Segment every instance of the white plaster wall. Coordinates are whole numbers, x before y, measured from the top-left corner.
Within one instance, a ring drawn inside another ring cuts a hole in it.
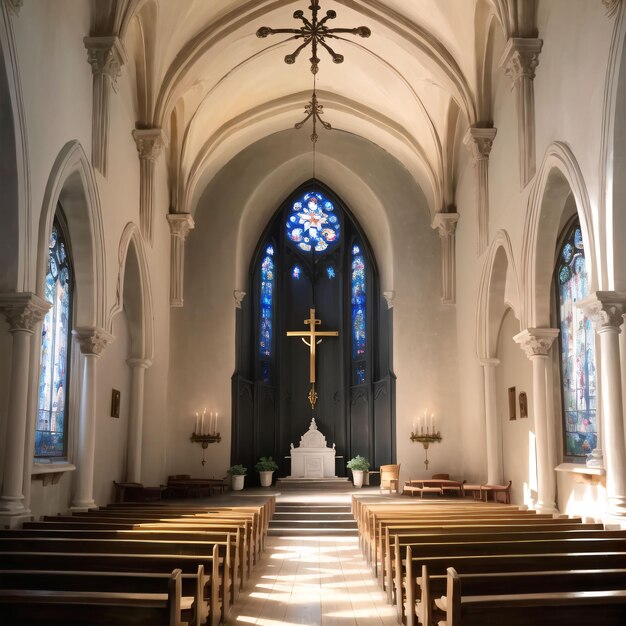
[[[502,362],[496,369],[497,399],[497,410],[502,441],[501,450],[504,482],[512,481],[511,492],[511,499],[513,503],[531,506],[536,499],[537,479],[536,452],[534,444],[534,420],[533,407],[532,364],[518,344],[513,341],[513,336],[519,332],[519,322],[514,316],[512,310],[508,309],[502,321],[497,346],[497,357]],[[516,388],[516,411],[517,419],[513,421],[509,420],[509,409],[508,390],[511,386]],[[527,393],[528,418],[521,419],[519,408],[519,395],[522,391]]]
[[[290,160],[301,152],[301,137],[289,130],[256,143],[234,159],[214,179],[200,201],[195,217],[196,227],[189,236],[186,249],[185,306],[172,314],[172,342],[170,407],[177,419],[170,431],[173,453],[168,461],[168,472],[202,475],[200,446],[189,442],[195,410],[217,411],[225,417],[221,423],[222,443],[209,446],[204,476],[222,475],[230,463],[230,380],[234,367],[234,335],[235,305],[231,291],[245,286],[236,284],[235,264],[247,271],[255,244],[283,199],[299,184],[311,176],[310,169],[299,167],[294,175],[289,168]],[[445,442],[431,449],[432,471],[460,472],[458,442],[453,435],[457,427],[456,371],[454,309],[440,305],[440,244],[438,234],[431,229],[425,198],[399,163],[372,144],[343,132],[325,136],[318,155],[318,177],[333,188],[345,201],[364,226],[375,250],[381,245],[380,235],[385,225],[370,221],[371,203],[380,202],[390,218],[392,250],[383,248],[379,253],[388,261],[378,259],[381,275],[393,277],[393,283],[382,284],[383,290],[394,290],[394,368],[397,374],[397,448],[404,478],[423,475],[423,449],[409,441],[411,425],[417,414],[427,408],[436,414]],[[242,211],[254,194],[254,219],[260,224],[250,245],[236,259],[238,227]],[[270,189],[262,187],[264,177],[285,168]],[[333,154],[333,162],[325,162],[325,153]],[[257,193],[260,187],[266,190],[263,195]]]

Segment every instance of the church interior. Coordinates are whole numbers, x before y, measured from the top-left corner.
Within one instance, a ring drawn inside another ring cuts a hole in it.
[[[240,464],[248,469],[244,491],[255,505],[267,508],[254,464],[263,456],[277,462],[274,478],[333,478],[352,487],[351,458],[366,457],[374,485],[381,466],[398,465],[397,490],[438,474],[470,486],[501,485],[516,509],[626,529],[626,261],[619,251],[626,241],[626,64],[626,8],[620,0],[0,0],[0,528],[14,529],[45,516],[64,516],[115,504],[128,484],[162,492],[170,476],[187,476],[224,486]],[[297,465],[299,441],[320,435],[327,455]],[[409,488],[399,500],[431,504],[432,497],[411,498]],[[266,490],[271,504],[281,485]]]

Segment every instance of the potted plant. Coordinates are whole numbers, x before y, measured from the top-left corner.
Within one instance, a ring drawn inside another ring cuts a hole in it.
[[[270,487],[272,484],[272,473],[279,468],[271,456],[269,457],[261,457],[255,466],[256,471],[259,472],[261,484],[262,487]]]
[[[244,484],[245,476],[247,472],[247,468],[240,464],[238,464],[230,467],[227,472],[231,477],[231,482],[232,490],[243,490]]]
[[[362,455],[358,455],[353,458],[347,463],[347,467],[352,470],[354,487],[361,488],[363,484],[365,472],[369,469],[370,465],[368,461]]]

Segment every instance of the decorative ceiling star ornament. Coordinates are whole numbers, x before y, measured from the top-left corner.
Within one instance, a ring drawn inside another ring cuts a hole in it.
[[[294,127],[299,130],[312,117],[313,129],[310,137],[312,142],[316,143],[318,139],[316,128],[317,120],[321,123],[324,129],[331,130],[332,128],[331,124],[321,119],[320,115],[323,115],[323,105],[319,104],[317,98],[315,90],[314,90],[310,101],[305,106],[305,111],[306,117],[301,121],[295,124]]]
[[[326,49],[335,63],[339,64],[343,62],[344,56],[337,53],[326,43],[325,39],[342,39],[338,34],[351,34],[366,38],[371,35],[371,31],[368,27],[362,26],[354,28],[328,28],[327,21],[336,18],[336,12],[332,10],[327,11],[325,17],[318,21],[318,13],[320,5],[318,0],[312,0],[309,8],[313,14],[310,20],[305,17],[302,10],[294,11],[293,18],[302,20],[304,26],[294,29],[275,29],[265,26],[258,29],[256,37],[263,38],[273,34],[290,33],[294,35],[291,39],[297,40],[302,38],[303,42],[290,54],[286,55],[284,59],[286,64],[294,64],[300,52],[310,44],[312,48],[311,65],[311,73],[317,74],[320,60],[317,55],[318,45]]]

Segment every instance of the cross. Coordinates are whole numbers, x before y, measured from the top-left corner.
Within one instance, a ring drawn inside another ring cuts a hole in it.
[[[310,381],[313,385],[316,381],[315,372],[316,344],[322,341],[317,337],[336,336],[340,335],[338,331],[317,331],[315,327],[321,324],[321,320],[315,318],[315,308],[310,308],[310,319],[304,320],[304,324],[309,326],[311,330],[305,331],[287,331],[286,335],[289,337],[301,337],[303,341],[310,349]],[[308,342],[304,337],[309,338]]]

